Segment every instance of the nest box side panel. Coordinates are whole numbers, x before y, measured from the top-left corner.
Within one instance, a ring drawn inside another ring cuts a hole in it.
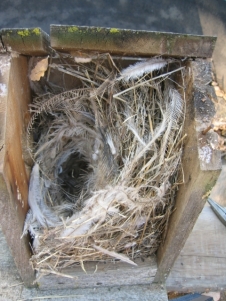
[[[112,28],[91,27],[79,26],[73,26],[51,25],[51,32],[50,36],[51,42],[51,47],[60,51],[65,51],[72,52],[76,50],[105,52],[109,52],[113,54],[133,56],[144,56],[157,55],[187,57],[211,57],[212,55],[216,40],[216,37],[201,36],[177,34],[173,33],[159,32],[142,31]]]
[[[204,117],[206,122],[210,121],[214,112],[212,101],[209,96],[210,88],[209,84],[197,84],[197,73],[194,69],[198,65],[191,62],[188,67],[188,71],[184,78],[186,85],[186,113],[184,131],[187,136],[182,159],[183,173],[183,179],[184,183],[180,186],[176,197],[174,213],[170,216],[169,224],[166,236],[158,251],[158,270],[155,279],[156,282],[165,282],[166,279],[175,261],[183,247],[206,201],[204,196],[214,185],[220,172],[221,165],[219,162],[219,152],[216,150],[212,150],[210,160],[211,164],[206,164],[205,168],[202,168],[203,164],[199,153],[200,143],[200,125]],[[200,88],[204,97],[208,98],[207,102],[212,106],[206,106],[201,115],[197,108],[197,93],[200,93]],[[202,63],[207,67],[208,63],[202,59]],[[212,108],[212,113],[207,111]],[[206,144],[206,139],[203,134],[204,140]],[[212,70],[209,68],[209,72]],[[203,68],[207,70],[208,68]]]
[[[13,256],[19,272],[25,284],[29,285],[33,282],[34,273],[29,263],[29,259],[31,254],[27,237],[21,239],[24,221],[28,208],[28,203],[27,199],[28,195],[29,171],[28,162],[25,151],[26,147],[25,143],[26,129],[30,117],[28,111],[28,104],[30,101],[30,91],[27,73],[28,66],[27,62],[27,58],[23,56],[11,57],[7,55],[0,55],[0,61],[1,69],[0,86],[1,90],[0,97],[1,98],[0,115],[1,130],[0,135],[1,146],[0,159],[0,203],[1,225],[4,234]]]

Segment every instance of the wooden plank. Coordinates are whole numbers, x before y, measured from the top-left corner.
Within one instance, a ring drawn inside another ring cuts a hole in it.
[[[50,36],[51,40],[51,46],[55,49],[62,51],[72,52],[76,50],[104,52],[109,52],[113,54],[136,56],[165,55],[163,56],[195,57],[211,57],[213,52],[216,41],[216,37],[190,35],[170,33],[131,30],[111,28],[76,26],[51,25],[51,32]]]
[[[203,195],[212,188],[219,174],[219,170],[201,170],[197,144],[198,145],[196,128],[196,124],[199,117],[196,113],[197,112],[194,108],[194,100],[192,96],[193,94],[197,93],[195,85],[190,72],[189,71],[185,78],[186,90],[186,106],[185,131],[187,135],[187,140],[185,144],[182,161],[184,181],[184,184],[180,186],[176,197],[175,210],[170,219],[166,238],[161,245],[158,251],[158,270],[155,279],[156,282],[164,282],[168,275],[185,242],[195,223],[205,203],[205,199],[201,199]],[[188,70],[192,71],[192,64],[190,64]],[[202,88],[205,97],[205,85]],[[205,116],[205,111],[203,110],[203,116]]]
[[[49,47],[50,43],[49,42],[49,35],[39,28],[17,28],[15,29],[1,29],[0,33],[1,37],[4,47],[7,51],[13,51],[18,53],[21,54],[34,56],[45,55],[50,51]]]
[[[28,69],[27,58],[23,56],[13,57],[6,55],[0,55],[1,76],[0,111],[0,123],[1,127],[0,136],[0,143],[1,147],[0,156],[0,201],[1,227],[13,256],[18,269],[23,280],[27,285],[31,285],[34,278],[34,274],[29,263],[29,258],[31,254],[27,238],[20,239],[22,232],[25,216],[28,209],[27,197],[28,193],[29,171],[25,164],[29,163],[26,157],[26,153],[24,149],[25,145],[26,127],[30,117],[28,111],[28,104],[30,101],[30,90],[27,75]]]
[[[62,301],[66,300],[87,301],[122,301],[135,301],[139,300],[146,301],[167,301],[168,299],[165,287],[154,284],[150,285],[140,285],[126,286],[108,287],[88,288],[80,288],[71,290],[67,289],[58,291],[54,290],[42,291],[33,289],[31,290],[23,289],[20,299],[16,301],[28,300],[32,300],[39,297],[40,299],[47,300],[56,300]]]
[[[176,261],[167,280],[166,284],[168,290],[174,290],[181,291],[185,290],[198,291],[203,291],[207,289],[226,289],[226,227],[220,222],[211,209],[209,205],[206,205],[203,209],[180,255]]]
[[[138,266],[134,267],[122,262],[108,263],[84,263],[86,273],[79,267],[74,267],[69,269],[65,269],[60,272],[71,276],[75,278],[69,278],[58,276],[51,274],[44,276],[38,281],[38,288],[45,290],[50,288],[52,289],[56,289],[98,287],[110,286],[127,285],[133,285],[150,284],[153,282],[156,272],[157,268],[156,259],[155,257],[147,258],[143,261],[139,259],[135,261]]]

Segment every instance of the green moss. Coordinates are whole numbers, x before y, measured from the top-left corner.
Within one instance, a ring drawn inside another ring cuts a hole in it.
[[[35,35],[40,35],[41,33],[39,28],[34,28],[32,31],[32,33],[37,34]]]
[[[111,28],[110,31],[110,33],[119,33],[121,31],[119,29],[115,28]]]
[[[20,37],[25,37],[30,35],[30,33],[28,29],[24,29],[24,30],[17,31],[18,35],[22,36]]]
[[[78,31],[80,29],[76,26],[72,26],[68,28],[68,32],[71,33]]]
[[[211,192],[212,188],[213,188],[215,181],[214,182],[214,183],[210,183],[206,184],[205,188],[205,192]]]

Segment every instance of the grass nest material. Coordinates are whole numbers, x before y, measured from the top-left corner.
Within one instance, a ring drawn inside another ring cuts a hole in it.
[[[184,68],[179,60],[156,58],[141,60],[137,63],[126,68],[122,68],[123,61],[113,59],[109,54],[88,56],[84,59],[61,54],[58,63],[51,63],[48,68],[60,71],[76,78],[78,88],[66,91],[61,87],[56,90],[61,93],[55,94],[53,84],[50,92],[35,98],[31,108],[33,113],[27,135],[35,137],[32,153],[35,162],[31,175],[29,190],[29,202],[30,208],[25,222],[24,233],[29,232],[32,238],[33,255],[31,261],[33,268],[41,273],[58,273],[61,269],[77,264],[84,268],[84,262],[95,261],[120,260],[136,266],[135,259],[149,256],[156,252],[164,235],[168,220],[173,208],[175,196],[179,182],[178,175],[181,170],[181,161],[185,107],[184,95],[179,94],[176,78],[183,75]]]

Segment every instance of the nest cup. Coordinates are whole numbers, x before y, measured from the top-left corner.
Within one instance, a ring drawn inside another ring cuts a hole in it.
[[[28,146],[34,162],[29,187],[29,201],[30,209],[25,220],[24,235],[30,232],[33,254],[31,261],[33,268],[41,274],[56,273],[69,266],[78,265],[85,271],[85,262],[122,261],[136,266],[136,258],[148,258],[155,253],[166,233],[169,217],[174,207],[174,201],[178,185],[183,182],[181,160],[183,144],[183,130],[185,111],[185,104],[183,80],[186,62],[180,60],[159,58],[137,59],[122,57],[114,57],[109,54],[85,53],[75,56],[54,52],[50,58],[46,58],[47,63],[45,75],[33,81],[30,75],[30,82],[34,97],[31,107],[32,116],[28,129]],[[31,74],[41,61],[30,60]]]

